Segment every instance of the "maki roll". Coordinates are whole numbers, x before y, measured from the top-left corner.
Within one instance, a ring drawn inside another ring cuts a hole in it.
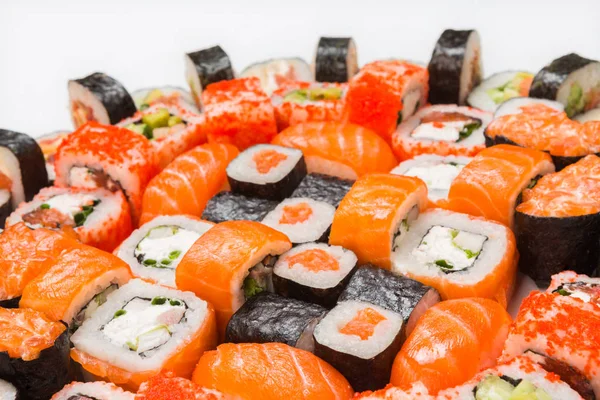
[[[529,93],[529,97],[540,98],[557,101],[563,104],[568,117],[572,117],[592,109],[600,105],[600,62],[582,57],[574,53],[570,53],[554,60],[539,71],[533,80]]]
[[[444,300],[474,296],[496,300],[506,308],[511,297],[516,277],[516,266],[518,258],[514,235],[508,228],[501,224],[467,215],[445,210],[432,209],[420,214],[417,220],[410,224],[410,229],[396,241],[392,258],[394,272],[411,278],[437,289]]]
[[[39,400],[47,400],[69,382],[69,345],[68,332],[64,324],[60,322],[53,322],[41,313],[30,309],[8,309],[0,308],[0,389],[3,381],[10,382],[12,388],[4,382],[4,387],[9,386],[7,392],[0,392],[0,397],[4,399],[15,387],[22,399]]]
[[[520,269],[536,281],[548,283],[552,275],[567,269],[584,274],[591,274],[600,262],[600,185],[596,178],[600,172],[600,157],[590,155],[558,172],[541,177],[532,187],[523,191],[522,202],[516,208],[514,229],[520,256]]]
[[[278,342],[314,353],[314,345],[313,332],[316,325],[326,312],[325,308],[318,305],[280,296],[272,293],[263,292],[249,299],[232,317],[228,323],[224,342],[239,343],[261,343]]]
[[[556,101],[529,97],[514,97],[500,104],[494,112],[494,119],[507,115],[519,114],[524,112],[528,112],[528,110],[537,108],[537,104],[545,106],[555,110],[559,113],[564,111],[564,105]]]
[[[340,294],[347,284],[355,270],[357,258],[353,252],[338,246],[332,246],[322,243],[307,243],[298,246],[281,255],[274,266],[272,279],[275,292],[284,296],[321,305],[327,308],[331,308],[335,305]]]
[[[115,124],[124,119],[133,115],[137,110],[134,102],[131,96],[122,84],[115,79],[103,73],[97,72],[85,77],[68,81],[68,87],[70,108],[72,120],[75,128],[79,127],[90,121],[96,121],[102,124]]]
[[[340,202],[350,189],[353,183],[351,180],[340,179],[335,177],[321,174],[310,173],[305,176],[296,189],[292,194],[291,197],[301,197],[313,199],[313,200],[325,202],[337,208]]]
[[[590,303],[600,306],[600,278],[591,278],[585,275],[580,275],[573,271],[564,271],[552,276],[547,292],[557,294],[555,295],[567,296],[571,299],[576,299],[585,303]]]
[[[356,391],[383,389],[389,382],[392,366],[395,357],[402,345],[404,334],[404,323],[401,315],[373,304],[357,301],[344,301],[337,304],[317,325],[314,330],[315,354],[330,364],[343,374]]]
[[[429,78],[429,103],[434,104],[453,104],[464,105],[468,95],[482,80],[483,70],[479,33],[474,30],[457,30],[447,29],[441,35],[436,44],[428,66]]]
[[[450,155],[472,157],[485,148],[484,130],[492,120],[492,113],[468,107],[462,107],[451,105],[437,105],[423,108],[398,126],[392,137],[394,151],[399,160],[406,160],[422,154],[435,154],[443,156]]]
[[[20,398],[18,391],[16,387],[10,383],[1,379],[0,380],[0,399],[3,400],[19,400]]]
[[[83,243],[110,252],[114,250],[132,231],[132,225],[129,206],[125,197],[121,191],[113,192],[103,188],[92,189],[62,188],[51,187],[42,189],[30,202],[21,204],[6,221],[6,227],[23,221],[31,229],[45,228],[63,231],[67,234],[73,235]]]
[[[212,223],[181,215],[183,216],[160,216],[143,225],[126,238],[114,254],[128,264],[134,276],[151,282],[175,288],[175,271],[179,263],[198,238],[213,226]]]
[[[200,113],[190,92],[182,88],[173,86],[160,86],[136,90],[132,93],[132,97],[138,110],[143,110],[154,104],[161,104],[180,107],[190,112]]]
[[[4,226],[5,221],[10,215],[13,209],[12,201],[11,190],[12,183],[10,179],[0,172],[0,226]]]
[[[267,144],[252,146],[241,153],[227,166],[227,176],[232,192],[248,196],[262,198],[270,200],[283,200],[291,194],[306,174],[306,165],[302,151],[286,147]]]
[[[195,102],[198,108],[202,110],[202,101],[201,99],[202,91],[210,84],[224,80],[233,80],[235,76],[230,59],[223,49],[219,45],[187,54],[185,56],[185,76]]]
[[[506,101],[516,97],[527,96],[533,79],[534,75],[528,72],[522,71],[507,71],[494,74],[485,80],[471,91],[467,98],[468,105],[484,111],[492,112],[496,111],[499,106]]]
[[[111,383],[107,383],[98,381],[85,383],[79,382],[74,382],[66,386],[52,397],[51,400],[85,400],[89,399],[100,400],[134,400],[135,396],[133,393],[127,392]]]
[[[215,347],[217,341],[214,311],[211,305],[190,293],[147,283],[136,279],[116,290],[77,331],[71,338],[72,345],[71,358],[98,379],[118,382],[123,388],[134,391],[138,389],[140,384],[164,370],[171,370],[178,376],[190,378],[197,361],[204,352]]]
[[[302,58],[282,58],[280,59],[271,59],[253,64],[245,68],[239,75],[240,78],[251,77],[257,77],[260,81],[262,89],[269,95],[275,91],[281,84],[289,80],[296,81],[302,81],[309,82],[314,80],[312,71],[310,66]]]
[[[52,186],[56,177],[54,165],[55,157],[59,147],[67,136],[71,133],[71,131],[61,130],[59,131],[53,132],[42,136],[36,139],[44,155],[48,177],[49,185]]]
[[[335,211],[335,207],[325,202],[321,202],[306,198],[289,198],[280,203],[276,208],[271,211],[262,219],[262,223],[275,229],[285,234],[293,244],[297,244],[320,241],[321,242],[327,242],[329,237],[329,232]]]
[[[260,222],[264,217],[278,205],[278,201],[252,197],[247,197],[243,195],[224,191],[217,194],[209,200],[202,214],[202,219],[216,223],[243,220]]]
[[[354,40],[350,37],[341,38],[327,37],[321,37],[318,43],[314,62],[315,74],[315,78],[317,82],[334,82],[341,83],[349,81],[358,71],[358,59],[356,46]]]

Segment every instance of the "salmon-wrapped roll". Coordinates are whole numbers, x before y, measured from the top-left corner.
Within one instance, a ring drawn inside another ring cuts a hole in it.
[[[163,400],[167,399],[188,400],[235,400],[215,390],[203,388],[188,379],[175,376],[172,372],[166,372],[155,376],[142,384],[139,389],[135,398],[137,400]]]

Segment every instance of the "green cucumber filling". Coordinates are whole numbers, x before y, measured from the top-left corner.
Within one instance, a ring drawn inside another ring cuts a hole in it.
[[[567,103],[565,107],[565,111],[569,117],[571,117],[583,111],[586,103],[583,90],[581,86],[577,83],[572,83],[567,100]]]
[[[36,228],[41,227],[53,229],[58,229],[64,226],[80,227],[84,225],[88,217],[95,211],[95,207],[99,205],[101,201],[92,195],[75,193],[67,193],[55,196],[47,200],[37,208],[30,211],[22,216],[23,221],[31,228]]]
[[[401,242],[406,236],[410,229],[411,224],[417,219],[419,211],[418,206],[414,205],[409,211],[405,217],[401,221],[397,228],[394,236],[392,242],[392,252],[396,250],[399,246]]]
[[[528,380],[507,380],[502,377],[491,375],[480,382],[474,390],[475,400],[552,400],[552,397],[544,389],[537,387]]]
[[[528,73],[524,72],[519,72],[514,75],[513,78],[502,85],[498,87],[488,89],[486,92],[491,99],[497,104],[502,103],[512,98],[517,97],[523,95],[521,92],[524,81],[531,81],[533,78],[533,74]]]
[[[561,284],[556,290],[552,291],[562,296],[568,296],[580,299],[587,303],[591,302],[596,303],[600,302],[600,285],[594,283],[584,282],[572,282],[568,283]]]
[[[103,304],[106,302],[108,295],[118,289],[119,286],[116,284],[111,284],[103,290],[97,294],[80,310],[71,323],[70,329],[73,334],[81,325],[86,320],[91,317],[96,310]]]
[[[323,87],[317,87],[313,88],[305,89],[300,89],[294,90],[288,93],[284,97],[284,102],[292,102],[299,103],[323,101],[334,100],[338,100],[342,98],[343,94],[343,90],[340,88],[331,87],[327,88]]]
[[[173,225],[161,225],[151,229],[138,244],[134,250],[134,255],[141,266],[152,268],[163,268],[174,269],[181,259],[201,235],[197,232]]]
[[[483,121],[481,120],[459,112],[450,112],[434,111],[422,117],[419,125],[415,128],[411,134],[412,138],[416,139],[440,141],[453,142],[460,142],[468,138],[477,130],[482,127]]]
[[[171,133],[172,129],[181,129],[186,126],[186,122],[179,116],[170,114],[169,110],[165,108],[161,108],[153,112],[144,114],[141,121],[129,124],[125,128],[137,133],[144,135],[147,139],[157,139],[165,136]]]
[[[242,289],[246,300],[264,291],[273,292],[272,272],[276,261],[276,256],[267,256],[259,263],[250,269],[242,285]]]
[[[186,303],[180,299],[158,296],[153,298],[147,298],[135,297],[128,302],[120,309],[116,310],[111,320],[101,328],[102,333],[114,344],[144,356],[150,356],[149,351],[156,350],[169,341],[178,324],[185,320],[185,315],[187,308]]]

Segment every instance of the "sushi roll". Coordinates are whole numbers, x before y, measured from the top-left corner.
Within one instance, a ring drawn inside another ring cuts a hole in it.
[[[171,372],[167,371],[159,374],[142,383],[135,397],[135,400],[164,400],[168,399],[187,400],[234,400],[215,390],[203,388],[188,379],[176,376]]]
[[[434,104],[453,104],[464,105],[469,94],[482,80],[483,68],[479,33],[474,30],[457,30],[447,29],[440,36],[435,46],[428,66],[429,78],[429,103]]]
[[[556,173],[543,176],[530,188],[523,190],[522,201],[516,208],[514,229],[520,256],[520,269],[536,281],[547,284],[552,275],[567,269],[584,274],[591,274],[600,262],[600,185],[596,178],[600,172],[600,157],[590,155]]]
[[[314,330],[315,354],[330,364],[343,374],[356,391],[383,389],[389,382],[392,365],[395,357],[401,347],[405,336],[403,319],[401,315],[373,304],[359,301],[344,301],[337,304],[317,325]]]
[[[30,309],[8,309],[0,308],[0,382],[5,381],[10,383],[13,388],[7,389],[14,392],[14,387],[19,392],[19,399],[40,400],[47,400],[69,382],[69,345],[68,332],[63,323],[51,321],[41,313]],[[8,394],[0,392],[0,398]]]
[[[88,399],[103,400],[134,400],[135,396],[133,393],[127,392],[111,383],[99,382],[90,382],[86,383],[78,382],[73,382],[65,387],[51,398],[51,400],[84,400]]]
[[[381,268],[390,269],[392,265],[391,256],[396,245],[408,232],[412,224],[420,212],[425,210],[428,201],[427,196],[427,189],[425,183],[417,178],[385,174],[370,174],[358,180],[341,202],[335,214],[330,235],[330,244],[344,247],[352,251],[357,255],[359,265],[370,263]]]
[[[262,223],[275,229],[285,234],[293,244],[299,244],[311,242],[327,242],[329,237],[329,232],[335,211],[335,207],[325,202],[321,202],[306,198],[289,198],[282,202],[262,219]]]
[[[238,155],[238,151],[234,146],[226,144],[203,144],[179,156],[150,182],[143,195],[142,206],[142,215],[140,219],[140,224],[144,224],[156,217],[164,215],[190,215],[198,217],[202,214],[208,201],[227,184],[226,168],[230,161]]]
[[[477,87],[473,88],[468,96],[466,101],[469,106],[488,112],[495,112],[501,104],[515,97],[527,96],[533,79],[534,75],[528,72],[522,71],[506,71],[497,73],[482,81]]]
[[[309,173],[317,173],[334,176],[342,179],[353,180],[370,173],[389,172],[397,163],[392,151],[388,144],[373,131],[354,124],[331,122],[315,122],[292,126],[284,130],[273,139],[272,143],[282,146],[296,148],[303,152]]]
[[[20,398],[18,391],[16,387],[10,383],[1,379],[0,380],[0,399],[3,400],[19,400]]]
[[[389,271],[369,265],[365,265],[358,268],[339,297],[339,302],[352,301],[364,302],[378,306],[394,312],[402,316],[407,338],[413,330],[421,316],[431,307],[440,301],[440,295],[437,290],[412,279],[397,275]]]
[[[111,191],[123,190],[129,204],[133,224],[137,225],[141,213],[142,203],[142,196],[149,181],[158,171],[157,161],[155,151],[149,141],[142,136],[127,129],[90,122],[71,134],[60,147],[55,159],[56,177],[55,185],[59,187],[75,187],[88,188],[103,187]]]
[[[274,92],[278,88],[280,84],[288,80],[302,81],[309,82],[314,80],[311,68],[302,58],[282,58],[280,59],[271,59],[253,64],[245,68],[239,75],[240,78],[253,77],[257,77],[260,81],[262,89],[269,95]]]
[[[339,38],[333,37],[320,37],[317,47],[314,64],[315,74],[315,78],[317,82],[332,82],[341,83],[349,81],[358,71],[358,59],[356,46],[354,40],[350,37],[343,37]]]
[[[115,124],[122,120],[131,116],[137,111],[135,104],[131,96],[125,88],[120,82],[106,74],[97,72],[83,78],[68,81],[68,87],[70,110],[73,124],[76,129],[88,122],[95,121],[106,125]]]
[[[444,300],[468,297],[476,297],[493,299],[506,307],[511,297],[516,278],[516,266],[518,258],[514,234],[506,227],[498,223],[446,210],[432,209],[419,215],[405,235],[395,242],[392,260],[394,272],[411,278],[437,289]]]
[[[190,92],[182,88],[173,86],[160,86],[136,90],[132,93],[132,97],[138,110],[143,110],[156,103],[180,107],[190,112],[200,113]]]
[[[557,294],[555,295],[567,296],[571,299],[578,299],[575,301],[580,301],[593,304],[600,306],[600,278],[592,278],[585,275],[578,274],[573,271],[564,271],[551,277],[550,285],[547,290],[547,292]]]
[[[267,214],[277,207],[278,203],[277,201],[259,198],[249,197],[239,194],[224,191],[217,194],[209,200],[202,214],[202,219],[216,223],[228,221],[236,221],[243,220],[260,222]]]
[[[6,227],[23,221],[31,229],[45,228],[65,231],[68,234],[72,234],[83,243],[111,253],[132,231],[132,225],[129,206],[125,197],[122,192],[112,192],[103,188],[92,189],[62,188],[51,187],[42,189],[30,202],[22,203],[11,215],[6,222]]]
[[[230,143],[242,151],[256,144],[269,143],[277,133],[277,127],[274,109],[269,97],[262,88],[259,79],[255,77],[249,77],[214,83],[206,87],[202,95],[202,101],[204,106],[205,128],[209,143]]]
[[[59,147],[67,136],[72,132],[65,130],[60,130],[42,136],[36,139],[44,155],[49,184],[50,186],[54,185],[54,181],[56,176],[54,165],[55,157]]]
[[[600,103],[600,62],[582,57],[574,53],[570,53],[554,60],[539,71],[534,78],[529,93],[529,97],[540,98],[557,101],[565,105],[565,111],[570,118],[597,107]]]
[[[212,47],[194,52],[185,54],[185,76],[193,97],[198,109],[202,109],[202,91],[210,84],[225,80],[233,80],[235,76],[230,59],[226,53],[220,46],[217,45]]]
[[[402,162],[390,172],[392,174],[417,177],[425,182],[427,186],[430,205],[443,208],[447,206],[448,192],[453,181],[460,172],[472,159],[471,157],[449,156],[444,156],[423,154]]]
[[[291,197],[301,197],[313,199],[313,200],[325,202],[337,208],[340,202],[350,189],[354,181],[341,179],[331,176],[313,173],[309,173],[300,183],[294,192],[293,192]]]
[[[554,172],[554,166],[549,155],[540,151],[508,145],[496,145],[482,151],[467,165],[461,171],[451,184],[448,196],[448,208],[454,211],[480,217],[499,222],[509,227],[513,228],[515,208],[521,202],[521,193],[529,186],[535,183],[541,176]]]
[[[564,111],[564,105],[556,101],[529,97],[514,97],[500,104],[496,109],[494,113],[494,119],[507,115],[519,114],[528,111],[531,107],[535,107],[539,104],[553,109],[560,113]]]
[[[397,126],[411,116],[422,107],[426,105],[429,88],[428,80],[429,76],[426,68],[410,62],[399,60],[389,60],[385,61],[378,61],[365,65],[355,77],[350,81],[345,99],[344,117],[350,122],[373,130],[387,142],[391,144],[391,137]]]
[[[305,176],[307,168],[302,151],[295,149],[269,144],[262,144],[253,146],[241,152],[227,167],[227,176],[232,192],[252,197],[257,197],[272,200],[283,200],[291,194]]]
[[[600,121],[600,108],[595,108],[584,113],[580,114],[575,117],[575,121],[576,120],[580,122],[596,121]]]
[[[13,209],[12,200],[11,190],[12,184],[11,180],[5,175],[0,172],[0,226],[4,226],[5,221],[10,215]]]
[[[100,379],[116,382],[125,389],[136,391],[140,384],[164,370],[171,370],[178,376],[190,378],[197,361],[204,352],[215,347],[217,342],[214,311],[211,305],[190,293],[151,284],[136,279],[112,293],[105,302],[71,337],[72,346],[71,358],[82,366],[84,370]]]
[[[192,291],[215,306],[220,336],[224,336],[227,324],[234,313],[252,296],[264,291],[273,291],[272,272],[277,256],[292,248],[289,239],[283,234],[257,222],[245,221],[228,221],[216,225],[199,238],[182,259],[176,271],[176,284],[179,289]]]
[[[492,113],[468,107],[462,107],[451,105],[436,105],[422,108],[414,115],[398,126],[392,137],[394,151],[398,159],[402,161],[423,154],[435,154],[443,156],[450,155],[472,157],[485,148],[484,130],[492,120]]]
[[[283,296],[321,305],[327,308],[331,308],[335,305],[340,294],[347,284],[355,270],[357,258],[353,252],[338,246],[332,246],[322,243],[307,243],[298,246],[281,255],[274,265],[272,278],[274,291]]]
[[[278,342],[314,353],[314,345],[313,332],[316,325],[325,314],[327,310],[323,307],[318,305],[280,296],[272,293],[263,292],[249,299],[232,317],[228,323],[224,342],[237,343],[263,343]]]
[[[212,227],[212,223],[181,215],[183,216],[160,216],[143,225],[126,238],[116,251],[115,255],[127,263],[131,269],[133,276],[151,282],[175,288],[175,271],[180,261],[199,237]]]

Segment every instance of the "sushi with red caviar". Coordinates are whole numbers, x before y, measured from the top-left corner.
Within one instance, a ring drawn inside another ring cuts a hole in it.
[[[215,390],[204,388],[185,378],[175,376],[172,372],[166,372],[155,376],[142,384],[135,397],[136,400],[163,400],[167,399],[188,400],[236,400]]]

